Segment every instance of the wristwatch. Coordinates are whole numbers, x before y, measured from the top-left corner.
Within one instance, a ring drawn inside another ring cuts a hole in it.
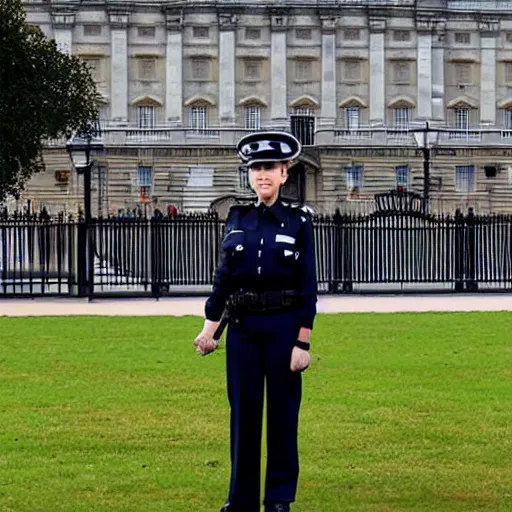
[[[298,339],[295,343],[295,346],[304,350],[309,351],[310,349],[310,343],[299,340]]]

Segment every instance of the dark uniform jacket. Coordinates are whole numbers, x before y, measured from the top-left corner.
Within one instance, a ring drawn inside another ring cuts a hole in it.
[[[317,290],[314,243],[312,225],[309,214],[301,208],[293,207],[278,200],[269,208],[263,204],[237,205],[232,207],[226,221],[226,232],[222,242],[220,263],[214,278],[213,291],[206,303],[205,310],[206,318],[213,321],[220,321],[227,297],[235,291],[297,290],[299,294],[298,310],[300,327],[312,329],[316,312]]]

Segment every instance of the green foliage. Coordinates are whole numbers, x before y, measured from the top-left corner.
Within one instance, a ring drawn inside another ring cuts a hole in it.
[[[0,318],[0,511],[5,512],[209,512],[219,510],[226,496],[229,479],[229,412],[225,387],[225,341],[215,353],[203,358],[195,353],[191,342],[203,324],[200,317],[100,317]],[[511,312],[444,314],[366,314],[318,315],[314,330],[311,369],[305,373],[300,426],[301,474],[295,512],[463,512],[512,510],[512,459]]]
[[[98,95],[95,83],[85,63],[76,56],[70,56],[59,51],[54,40],[47,40],[40,29],[27,23],[24,10],[20,0],[0,0],[0,202],[8,195],[18,196],[27,180],[35,173],[44,170],[42,155],[43,140],[68,136],[76,129],[85,129],[89,121],[97,118],[97,105]]]

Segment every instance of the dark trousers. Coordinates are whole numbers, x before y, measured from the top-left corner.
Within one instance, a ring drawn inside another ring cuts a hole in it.
[[[230,512],[260,512],[260,484],[261,442],[264,392],[266,384],[267,413],[267,447],[268,451],[264,503],[295,501],[299,469],[297,438],[299,412],[301,397],[301,373],[291,373],[290,366],[291,352],[298,333],[299,326],[296,312],[288,311],[263,315],[246,315],[239,318],[238,322],[230,325],[227,336],[227,376],[228,396],[231,408],[231,457],[232,469],[229,496]]]

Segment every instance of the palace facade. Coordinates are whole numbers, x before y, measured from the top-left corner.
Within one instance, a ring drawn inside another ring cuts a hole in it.
[[[78,55],[88,63],[102,97],[101,116],[103,151],[97,157],[93,180],[93,210],[103,215],[137,207],[165,209],[173,204],[181,211],[204,211],[228,197],[247,194],[247,176],[236,155],[235,144],[243,134],[260,129],[289,130],[301,139],[306,150],[292,168],[286,194],[322,212],[331,212],[337,207],[359,212],[372,208],[374,194],[398,189],[422,193],[427,185],[433,211],[473,206],[478,210],[512,211],[512,2],[497,0],[263,0],[256,3],[245,0],[131,0],[26,0],[28,22],[37,25],[65,51]],[[49,141],[45,154],[47,172],[32,178],[22,198],[51,211],[78,209],[83,193],[62,141]],[[428,184],[425,179],[425,157],[430,159]],[[427,126],[435,131],[413,133],[413,129]],[[426,141],[429,149],[419,147]]]

